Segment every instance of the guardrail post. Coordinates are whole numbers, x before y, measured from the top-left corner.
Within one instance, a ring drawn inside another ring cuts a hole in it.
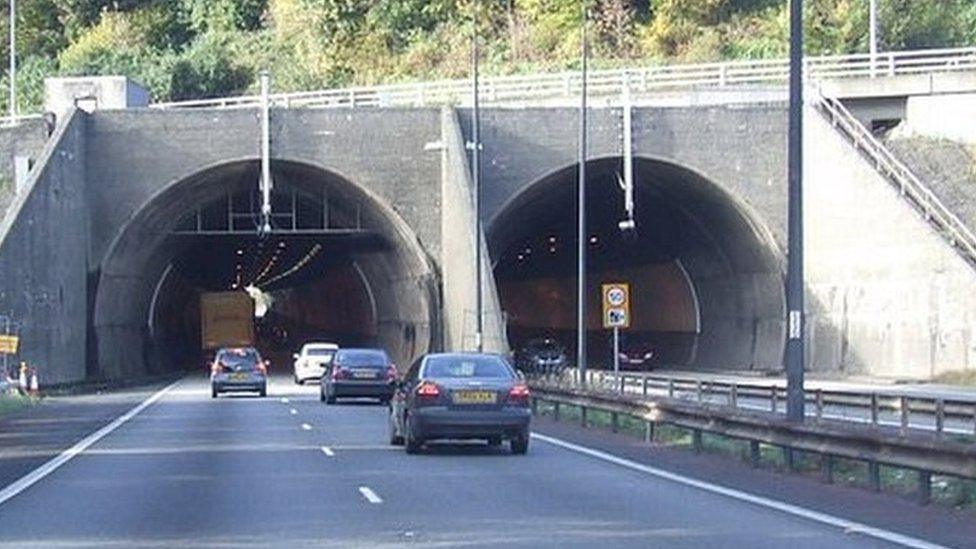
[[[719,65],[719,87],[725,87],[727,83],[727,68],[728,68],[726,62]]]
[[[564,83],[563,81],[564,88],[564,92],[566,97],[573,97],[572,88],[572,75],[567,73],[564,77]]]
[[[973,434],[976,435],[976,404],[974,404],[973,407]]]
[[[784,464],[786,470],[793,473],[796,469],[795,454],[792,448],[788,446],[784,446],[782,449]]]
[[[675,390],[674,381],[671,377],[667,381],[667,389],[668,395],[667,395],[669,399],[673,399],[675,395]]]
[[[775,414],[778,409],[777,401],[778,395],[778,389],[774,384],[771,388],[770,403],[770,411]]]
[[[881,481],[880,464],[876,461],[868,461],[868,481],[869,487],[873,492],[881,492]]]
[[[697,401],[700,405],[701,404],[703,403],[703,389],[701,380],[696,380],[696,389]]]
[[[937,436],[941,438],[944,432],[945,412],[945,404],[943,399],[937,398],[935,402],[935,427]]]
[[[621,375],[620,377],[619,375],[619,388],[618,392],[622,394],[625,393],[625,376]]]
[[[560,419],[560,403],[557,399],[554,403],[553,413],[554,421],[558,422]]]
[[[645,421],[644,441],[649,444],[653,443],[655,427],[653,422],[649,421]]]
[[[761,460],[761,450],[759,441],[751,440],[749,441],[750,451],[749,450],[750,458],[750,463],[752,467],[759,467]]]
[[[818,388],[815,394],[815,417],[818,422],[823,419],[824,405],[824,397],[822,389]]]
[[[611,430],[613,433],[617,433],[619,429],[619,414],[616,412],[611,412]]]
[[[820,461],[822,481],[829,484],[834,483],[834,457],[830,454],[825,453],[821,455],[821,461]]]
[[[877,426],[878,424],[878,417],[879,413],[878,404],[878,397],[877,393],[871,393],[870,398],[870,416],[872,425]]]
[[[532,415],[538,415],[538,399],[532,397],[531,402],[531,411]]]
[[[921,505],[928,505],[931,500],[931,473],[927,471],[918,470],[918,482],[917,491],[918,503]]]
[[[580,409],[580,423],[582,428],[587,428],[587,409],[585,406],[581,406]]]
[[[733,383],[730,388],[730,392],[729,403],[730,407],[737,410],[738,404],[738,388],[736,383]]]
[[[642,386],[642,392],[645,397],[648,395],[649,379],[646,375],[643,379]]]
[[[702,435],[702,431],[698,429],[694,429],[692,432],[692,438],[693,448],[695,453],[701,453],[703,448]]]
[[[907,433],[909,426],[910,403],[907,396],[902,395],[900,398],[900,417],[901,433],[904,437]]]

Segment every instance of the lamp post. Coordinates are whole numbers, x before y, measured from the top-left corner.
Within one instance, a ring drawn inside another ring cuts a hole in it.
[[[877,13],[877,0],[870,0],[869,15],[869,34],[870,68],[871,66],[870,73],[873,78],[875,75],[875,71],[878,48],[878,37],[877,33],[878,29]]]
[[[803,70],[802,0],[790,0],[790,29],[789,125],[788,146],[788,255],[786,296],[788,317],[787,322],[788,337],[786,345],[785,362],[787,381],[787,420],[801,422],[804,418],[804,291],[803,271],[802,150]]]
[[[16,120],[17,111],[16,84],[16,40],[15,36],[16,28],[16,0],[10,0],[9,5],[9,76],[10,80],[9,85],[9,114],[12,122]]]
[[[581,47],[581,89],[579,123],[578,195],[577,200],[577,318],[577,366],[581,383],[586,384],[587,355],[586,266],[586,215],[585,200],[586,178],[587,140],[587,59],[588,55],[587,32],[588,15],[587,10],[587,0],[582,1]]]
[[[479,56],[477,20],[479,4],[475,3],[472,16],[472,166],[473,206],[475,221],[475,236],[474,240],[475,252],[476,304],[476,350],[480,353],[484,350],[483,337],[483,287],[481,237],[482,233],[481,210],[481,198],[480,177],[481,173],[480,156],[480,122],[479,87]]]

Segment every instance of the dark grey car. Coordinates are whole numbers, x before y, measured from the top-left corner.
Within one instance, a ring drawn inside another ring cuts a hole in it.
[[[211,392],[212,398],[216,398],[220,393],[245,391],[256,392],[262,397],[267,395],[267,362],[263,360],[256,349],[248,347],[241,348],[223,348],[218,351],[211,366]]]
[[[383,349],[350,348],[338,350],[325,372],[320,383],[320,400],[329,404],[335,403],[337,398],[350,397],[363,397],[376,398],[385,403],[389,401],[393,393],[398,370]]]
[[[529,389],[506,360],[497,355],[479,354],[429,354],[416,361],[397,385],[397,390],[391,402],[390,425],[390,442],[395,445],[404,444],[408,453],[415,453],[428,441],[439,439],[486,439],[491,446],[500,445],[504,439],[509,440],[514,454],[525,454],[528,448],[530,416]]]

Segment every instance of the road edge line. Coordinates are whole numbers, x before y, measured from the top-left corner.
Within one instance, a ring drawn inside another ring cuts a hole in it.
[[[154,393],[125,413],[99,429],[83,438],[56,456],[0,490],[0,506],[52,473],[97,442],[117,429],[158,400],[183,380],[179,379]]]
[[[538,433],[532,433],[530,437],[549,444],[626,468],[694,488],[785,513],[791,515],[842,529],[846,533],[856,533],[915,549],[949,549],[944,546],[909,536],[897,533],[781,501],[696,479],[643,464],[602,451]]]

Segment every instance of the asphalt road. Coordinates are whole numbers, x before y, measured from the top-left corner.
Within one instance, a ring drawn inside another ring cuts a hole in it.
[[[535,439],[527,456],[513,456],[506,450],[471,444],[437,446],[422,455],[410,456],[386,444],[386,407],[359,402],[326,407],[317,400],[317,386],[299,388],[284,379],[274,380],[269,398],[225,397],[212,401],[204,379],[184,379],[153,404],[47,476],[0,506],[0,547],[259,546],[379,546],[388,545],[455,546],[768,547],[892,547],[887,542],[655,476]]]

